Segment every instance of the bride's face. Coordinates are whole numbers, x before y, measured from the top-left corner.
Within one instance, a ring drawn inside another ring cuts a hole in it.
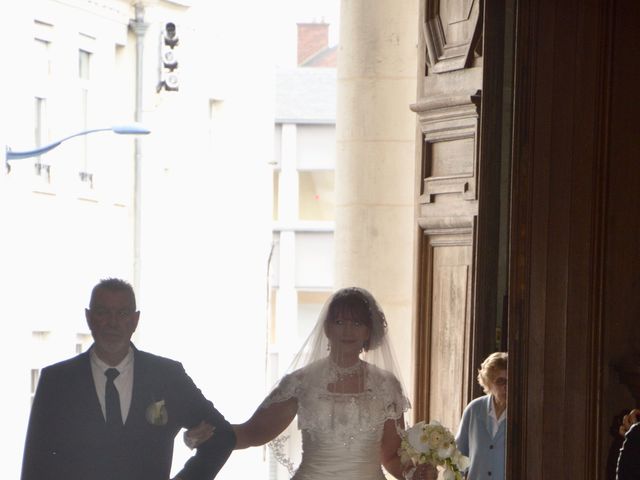
[[[331,345],[332,354],[345,355],[358,355],[365,343],[369,338],[370,332],[367,326],[357,313],[346,311],[340,311],[332,318],[327,320],[326,330],[326,334]]]

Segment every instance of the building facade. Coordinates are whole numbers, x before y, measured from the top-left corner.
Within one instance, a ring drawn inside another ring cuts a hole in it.
[[[4,234],[0,240],[0,282],[3,294],[0,315],[6,322],[12,346],[2,354],[3,363],[12,365],[3,405],[11,414],[8,436],[14,440],[3,448],[2,460],[8,475],[18,479],[30,402],[43,366],[75,355],[92,345],[84,314],[92,286],[102,278],[116,276],[129,280],[136,288],[142,319],[133,340],[139,348],[179,359],[202,390],[231,421],[242,421],[265,393],[266,283],[271,234],[271,163],[273,150],[274,84],[272,49],[260,18],[270,14],[260,2],[255,2],[256,18],[247,19],[236,2],[198,5],[184,1],[67,0],[4,2],[0,8],[12,42],[8,57],[15,74],[2,78],[0,142],[16,151],[27,151],[89,129],[140,122],[153,133],[137,138],[105,132],[81,135],[40,156],[14,161],[0,175],[0,220]],[[225,471],[227,475],[259,475],[267,468],[258,449],[235,454]],[[191,452],[177,440],[174,465],[179,466]],[[236,59],[255,55],[257,39],[264,50],[251,65]],[[255,68],[267,73],[259,85],[253,85],[251,71]],[[247,142],[246,116],[252,117],[251,142]],[[241,23],[253,33],[247,36],[233,26]],[[218,367],[234,362],[235,369]]]
[[[334,279],[333,266],[335,202],[335,158],[336,46],[329,46],[329,24],[321,23],[298,23],[297,28],[297,62],[279,65],[276,72],[276,110],[274,135],[273,196],[273,253],[271,263],[269,356],[271,381],[275,382],[284,373],[316,321],[322,306],[333,290]],[[291,474],[271,458],[270,478],[286,479]],[[295,425],[291,425],[288,435],[295,435]],[[292,458],[296,458],[299,452],[289,452]]]

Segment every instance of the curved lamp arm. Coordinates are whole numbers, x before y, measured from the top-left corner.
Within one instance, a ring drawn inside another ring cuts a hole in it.
[[[8,160],[16,160],[39,156],[55,148],[65,141],[75,137],[82,136],[95,132],[108,131],[112,131],[117,134],[142,135],[150,134],[150,130],[138,124],[131,124],[129,125],[123,125],[101,128],[91,129],[83,131],[70,135],[50,144],[33,150],[25,151],[13,151],[8,147],[7,147],[5,160],[8,167]]]

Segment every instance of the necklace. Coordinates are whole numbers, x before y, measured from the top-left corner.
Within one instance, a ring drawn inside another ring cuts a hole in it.
[[[360,373],[362,365],[362,360],[359,359],[356,363],[350,366],[345,367],[341,367],[332,360],[331,361],[331,365],[332,369],[336,372],[339,377],[352,376],[357,375]]]

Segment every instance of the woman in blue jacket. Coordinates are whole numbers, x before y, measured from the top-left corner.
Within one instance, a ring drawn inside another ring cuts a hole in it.
[[[467,472],[466,480],[505,480],[505,451],[507,400],[507,365],[508,355],[504,352],[494,352],[484,360],[478,372],[477,380],[482,387],[486,395],[473,400],[465,408],[456,438],[456,442],[460,452],[470,458],[470,466]]]

